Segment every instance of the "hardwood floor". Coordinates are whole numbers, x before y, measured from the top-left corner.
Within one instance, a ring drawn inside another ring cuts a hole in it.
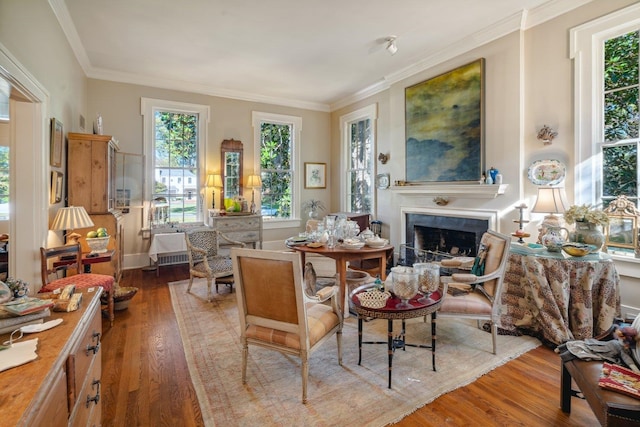
[[[125,271],[121,286],[135,286],[140,289],[127,310],[117,312],[113,327],[103,318],[102,363],[102,418],[104,426],[204,426],[195,392],[191,382],[175,317],[173,313],[167,282],[188,278],[188,269],[184,266],[161,267],[159,278],[155,273],[138,270]],[[561,411],[559,405],[560,370],[559,357],[549,348],[539,347],[534,350],[485,375],[473,383],[443,396],[400,421],[396,426],[467,426],[471,425],[494,426],[597,426],[598,422],[585,401],[573,398],[570,417]]]

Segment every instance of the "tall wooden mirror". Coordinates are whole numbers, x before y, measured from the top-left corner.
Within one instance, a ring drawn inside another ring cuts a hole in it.
[[[241,141],[231,139],[229,140],[224,140],[221,145],[221,158],[223,187],[223,198],[232,198],[235,196],[242,195],[243,189],[243,145]]]

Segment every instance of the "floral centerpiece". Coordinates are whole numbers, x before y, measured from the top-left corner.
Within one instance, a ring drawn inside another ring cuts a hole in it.
[[[603,210],[593,208],[591,205],[584,204],[582,205],[572,205],[568,210],[564,212],[564,218],[568,224],[573,224],[577,222],[586,222],[601,226],[607,225],[609,222],[609,218]]]
[[[599,227],[606,226],[609,222],[609,218],[603,210],[593,208],[591,205],[584,204],[582,205],[572,205],[568,210],[564,212],[564,218],[568,224],[575,224],[575,231],[570,234],[570,240],[574,242],[584,243],[595,246],[595,251],[599,250],[604,243],[605,238]]]

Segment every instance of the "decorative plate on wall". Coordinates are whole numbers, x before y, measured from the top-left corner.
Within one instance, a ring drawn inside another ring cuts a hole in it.
[[[557,160],[538,160],[531,164],[528,170],[528,179],[535,185],[554,185],[558,184],[564,180],[566,173],[566,169],[564,164]]]
[[[378,189],[386,189],[389,187],[390,183],[390,176],[387,172],[386,174],[378,174],[376,177],[376,185]]]

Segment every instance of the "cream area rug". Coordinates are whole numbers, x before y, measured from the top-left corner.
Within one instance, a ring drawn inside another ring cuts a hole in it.
[[[362,426],[383,426],[400,419],[443,394],[472,382],[489,371],[538,346],[540,341],[528,336],[498,336],[498,356],[491,353],[491,335],[477,328],[475,322],[447,318],[437,319],[436,373],[432,370],[430,349],[407,347],[406,351],[396,350],[393,360],[392,389],[388,389],[387,344],[363,344],[362,365],[358,365],[358,347],[357,320],[352,316],[346,319],[343,330],[343,366],[338,365],[336,341],[333,337],[309,358],[308,404],[301,404],[301,376],[299,359],[250,345],[246,386],[241,382],[241,352],[236,295],[221,287],[210,303],[206,302],[206,282],[202,279],[194,282],[190,295],[186,293],[187,281],[169,283],[172,303],[178,323],[191,376],[198,398],[205,424],[209,426],[280,426],[284,425],[317,426],[355,425]],[[407,343],[430,343],[430,325],[417,318],[407,323]],[[386,341],[387,320],[364,322],[364,341]],[[395,321],[394,332],[400,329],[400,321]]]

